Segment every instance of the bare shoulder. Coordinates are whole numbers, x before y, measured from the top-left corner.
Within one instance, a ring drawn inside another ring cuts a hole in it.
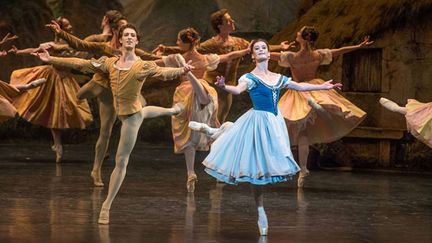
[[[282,75],[280,73],[270,72],[268,73],[270,73],[272,77],[278,77]]]

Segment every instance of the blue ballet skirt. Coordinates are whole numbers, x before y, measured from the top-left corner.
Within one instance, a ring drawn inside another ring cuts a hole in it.
[[[211,151],[203,162],[206,168],[206,172],[220,181],[230,184],[237,184],[240,182],[248,182],[252,184],[259,185],[282,182],[286,181],[300,170],[292,155],[287,129],[281,112],[277,108],[277,100],[276,100],[273,112],[262,110],[252,108],[240,117],[237,121],[215,140],[211,147]],[[267,89],[272,90],[259,82],[256,77],[248,75],[249,79],[255,81],[255,84],[248,85],[250,94],[251,92]],[[269,102],[279,95],[279,91],[274,96],[270,92]],[[282,85],[273,88],[273,91],[280,89]],[[252,102],[255,96],[251,94]],[[263,98],[262,91],[260,100]]]

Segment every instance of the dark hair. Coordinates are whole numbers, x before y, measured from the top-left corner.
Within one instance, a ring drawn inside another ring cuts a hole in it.
[[[138,31],[136,27],[132,24],[128,23],[129,24],[124,25],[119,28],[118,35],[118,40],[120,40],[123,34],[124,30],[128,28],[133,29],[136,33],[136,35],[139,42],[140,40],[140,36]]]
[[[319,32],[314,28],[316,27],[310,26],[305,26],[300,30],[301,32],[301,37],[305,40],[309,42],[310,44],[314,44],[318,38],[319,36]]]
[[[59,17],[55,20],[58,24],[62,30],[65,30],[65,23],[63,22],[68,21],[70,24],[70,21],[66,18],[61,16]],[[58,34],[55,34],[54,41],[54,42],[58,43],[59,42],[63,42],[59,36],[58,38]]]
[[[198,45],[200,40],[200,36],[199,34],[194,28],[188,27],[188,28],[180,30],[178,34],[178,35],[180,39],[183,43],[190,43],[191,45],[191,47]]]
[[[63,17],[58,17],[56,20],[56,21],[59,25],[62,30],[64,30],[64,21],[68,21],[70,24],[70,22],[67,18]]]
[[[119,21],[123,19],[126,19],[124,15],[118,11],[116,10],[108,10],[107,12],[106,10],[105,16],[107,17],[110,28],[118,28],[117,23]]]
[[[218,34],[220,33],[219,26],[223,24],[223,20],[224,15],[228,13],[228,10],[226,9],[221,9],[215,12],[211,15],[211,24],[214,31]]]
[[[252,56],[253,52],[253,49],[254,45],[258,42],[264,42],[266,45],[269,51],[270,48],[268,43],[267,40],[263,39],[255,39],[251,41],[250,46],[250,52]]]

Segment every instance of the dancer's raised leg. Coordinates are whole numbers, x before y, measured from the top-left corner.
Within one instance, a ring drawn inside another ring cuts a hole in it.
[[[178,103],[173,106],[174,107],[168,108],[167,108],[156,106],[149,106],[143,107],[142,111],[143,113],[144,119],[151,118],[153,118],[161,116],[168,116],[175,115],[179,113],[184,110],[184,105],[180,103]]]
[[[399,113],[403,115],[405,115],[407,113],[407,109],[404,107],[399,106],[399,105],[392,101],[388,99],[384,98],[380,98],[380,100],[379,101],[382,106],[391,111]]]
[[[40,86],[45,83],[46,83],[47,80],[44,78],[39,78],[41,79],[37,79],[27,84],[23,85],[14,85],[14,87],[18,89],[18,90],[22,92],[23,91],[27,91],[27,90],[35,88]]]

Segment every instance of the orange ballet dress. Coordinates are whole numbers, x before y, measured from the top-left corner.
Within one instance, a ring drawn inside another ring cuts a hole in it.
[[[415,137],[427,145],[432,148],[432,102],[426,103],[422,103],[414,99],[408,99],[408,102],[406,106],[407,112],[405,116],[406,118],[407,128],[410,133]]]
[[[213,70],[219,65],[219,56],[215,54],[204,55],[205,59],[202,61],[191,62],[195,68],[192,72],[204,87],[210,98],[210,103],[204,106],[199,103],[192,86],[191,82],[187,80],[186,76],[182,76],[180,85],[176,89],[173,98],[173,104],[182,103],[185,107],[184,111],[175,116],[172,116],[172,129],[174,144],[174,153],[182,153],[185,148],[191,146],[200,151],[208,151],[209,147],[208,137],[204,134],[200,132],[193,131],[188,127],[189,121],[195,121],[207,124],[212,127],[219,127],[220,124],[217,118],[218,102],[218,98],[216,90],[208,84],[208,82],[203,79],[204,73],[208,70]],[[170,55],[163,58],[165,66],[174,67],[179,67],[174,55]]]
[[[47,79],[46,83],[36,88],[29,90],[18,97],[14,99],[13,103],[21,117],[33,124],[55,129],[78,128],[83,129],[92,122],[92,117],[89,106],[86,100],[77,100],[76,95],[80,87],[69,70],[58,68],[51,65],[45,65],[15,70],[11,76],[11,84],[20,85],[24,85],[36,79],[43,78]]]
[[[334,89],[329,90],[309,91],[299,91],[288,89],[281,98],[279,102],[279,107],[285,119],[287,126],[290,139],[292,145],[298,145],[298,139],[300,132],[308,138],[309,144],[323,143],[327,143],[335,141],[343,137],[352,131],[365,118],[366,113],[349,101]],[[326,65],[331,63],[332,59],[332,55],[329,49],[321,49],[317,50],[320,56],[319,65]],[[294,77],[295,66],[290,61],[292,52],[282,53],[279,65],[286,67],[290,67]],[[313,98],[314,101],[322,107],[326,111],[317,111],[308,104],[308,98]],[[312,84],[321,84],[325,81],[321,79],[313,79],[305,82]]]

